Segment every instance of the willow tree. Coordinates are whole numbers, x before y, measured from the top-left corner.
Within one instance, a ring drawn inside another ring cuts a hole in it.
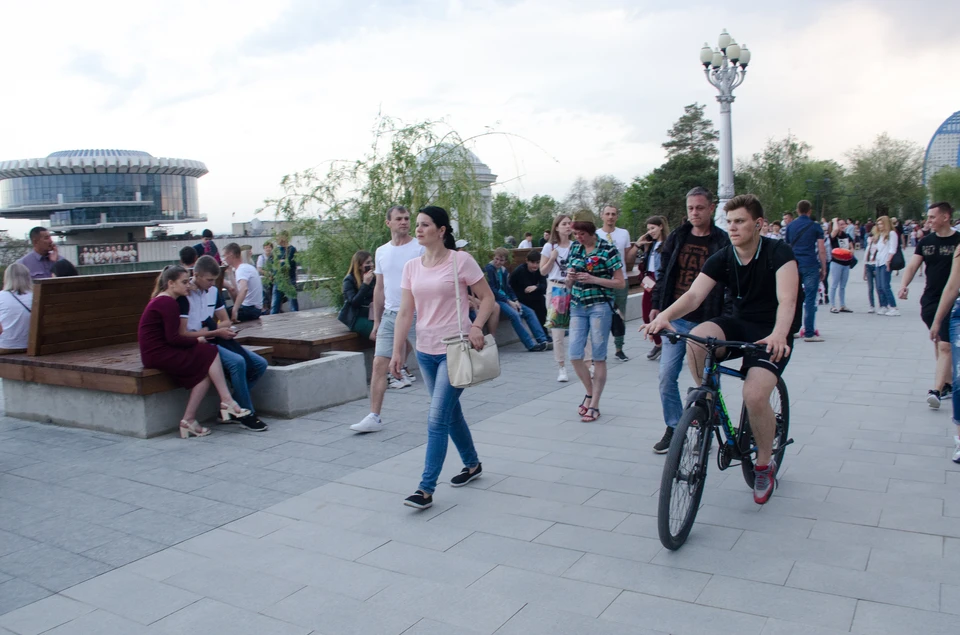
[[[403,205],[412,211],[414,223],[416,210],[427,205],[436,205],[447,209],[456,228],[457,237],[470,241],[469,249],[482,263],[488,256],[493,244],[481,190],[489,185],[477,180],[476,157],[465,147],[473,138],[465,139],[442,122],[428,121],[408,125],[387,117],[379,117],[373,129],[373,140],[367,155],[354,161],[331,161],[325,174],[312,168],[284,176],[280,183],[283,192],[280,197],[267,200],[258,213],[273,214],[276,218],[294,222],[296,234],[307,237],[308,247],[298,252],[298,262],[320,281],[314,286],[327,290],[338,304],[342,301],[341,282],[356,251],[363,250],[371,253],[390,238],[385,222],[386,210],[395,205]]]

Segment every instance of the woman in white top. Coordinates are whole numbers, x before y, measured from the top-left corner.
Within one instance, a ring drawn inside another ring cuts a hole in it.
[[[661,256],[664,238],[670,234],[668,221],[665,217],[660,215],[648,218],[646,222],[647,233],[640,237],[636,243],[640,251],[640,268],[644,273],[642,284],[643,289],[642,302],[642,318],[645,324],[649,324],[652,307],[652,292],[661,263]],[[662,341],[659,335],[652,335],[654,346],[647,356],[648,360],[654,361],[659,359],[662,349]]]
[[[3,290],[0,294],[0,353],[13,353],[24,352],[27,348],[31,316],[31,308],[33,296],[33,285],[30,273],[26,266],[15,263],[8,266],[3,277]]]
[[[896,307],[896,301],[891,289],[891,261],[900,245],[899,238],[888,216],[881,216],[877,220],[873,230],[873,234],[877,249],[875,261],[876,265],[878,301],[881,307],[877,310],[877,315],[899,316],[900,312]]]
[[[571,245],[572,225],[572,218],[565,214],[559,214],[553,221],[549,240],[543,247],[541,251],[540,270],[547,276],[548,284],[546,297],[547,303],[547,318],[544,326],[550,330],[553,341],[554,356],[559,368],[557,382],[568,382],[568,377],[565,366],[565,334],[570,322],[569,309],[571,294],[565,283],[568,259]]]
[[[866,238],[864,271],[863,278],[868,284],[868,294],[869,306],[868,313],[876,313],[874,292],[876,287],[876,281],[877,269],[876,265],[877,245],[877,241],[874,230]]]

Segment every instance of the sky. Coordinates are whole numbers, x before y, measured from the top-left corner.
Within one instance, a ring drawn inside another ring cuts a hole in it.
[[[527,198],[541,193],[563,198],[575,178],[611,174],[626,182],[660,165],[667,131],[688,103],[703,102],[715,123],[720,119],[715,90],[705,81],[698,53],[706,40],[713,47],[722,28],[752,51],[752,60],[733,106],[733,146],[738,160],[761,150],[768,139],[792,134],[812,145],[815,158],[843,160],[845,152],[884,133],[925,145],[940,123],[960,107],[953,28],[960,20],[960,3],[943,0],[825,0],[722,3],[600,0],[380,0],[194,0],[157,3],[48,1],[29,3],[5,0],[0,30],[4,98],[0,101],[0,160],[42,157],[60,149],[119,148],[203,161],[211,172],[199,180],[200,206],[214,232],[227,232],[231,222],[249,221],[264,199],[279,194],[279,180],[286,174],[337,159],[359,159],[367,152],[378,112],[409,122],[443,119],[464,138],[492,130],[510,134],[482,136],[471,149],[500,177],[495,189]],[[0,219],[0,228],[21,236],[33,223]]]

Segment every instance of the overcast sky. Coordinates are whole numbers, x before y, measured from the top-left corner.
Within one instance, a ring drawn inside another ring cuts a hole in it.
[[[844,152],[884,132],[925,145],[939,124],[960,107],[955,26],[960,22],[960,2],[912,0],[705,3],[602,0],[392,0],[199,0],[156,3],[5,2],[0,37],[4,84],[0,110],[0,160],[40,157],[61,149],[120,148],[203,161],[211,172],[199,180],[201,209],[216,232],[228,231],[230,223],[249,220],[264,198],[276,195],[282,175],[331,160],[359,158],[368,148],[377,112],[409,121],[444,118],[464,137],[494,128],[523,138],[487,137],[472,148],[506,183],[498,188],[526,197],[546,193],[561,199],[575,177],[610,173],[627,182],[662,163],[665,133],[687,103],[707,103],[710,118],[719,119],[715,91],[705,80],[697,57],[705,40],[713,46],[722,27],[751,49],[754,58],[733,107],[734,153],[741,158],[760,150],[767,139],[792,133],[813,146],[815,157],[842,160]],[[0,220],[0,226],[20,235],[30,224]]]

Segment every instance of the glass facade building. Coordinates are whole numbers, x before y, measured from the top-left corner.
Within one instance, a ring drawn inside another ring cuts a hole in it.
[[[50,221],[51,229],[66,231],[70,229],[194,222],[206,220],[200,213],[197,179],[208,171],[201,162],[177,159],[158,159],[144,152],[117,150],[81,150],[55,153],[44,159],[0,162],[0,215],[9,218],[27,218]]]
[[[923,175],[923,182],[925,186],[929,186],[929,181],[939,169],[946,166],[953,167],[960,167],[960,110],[944,121],[930,140],[925,155]]]

